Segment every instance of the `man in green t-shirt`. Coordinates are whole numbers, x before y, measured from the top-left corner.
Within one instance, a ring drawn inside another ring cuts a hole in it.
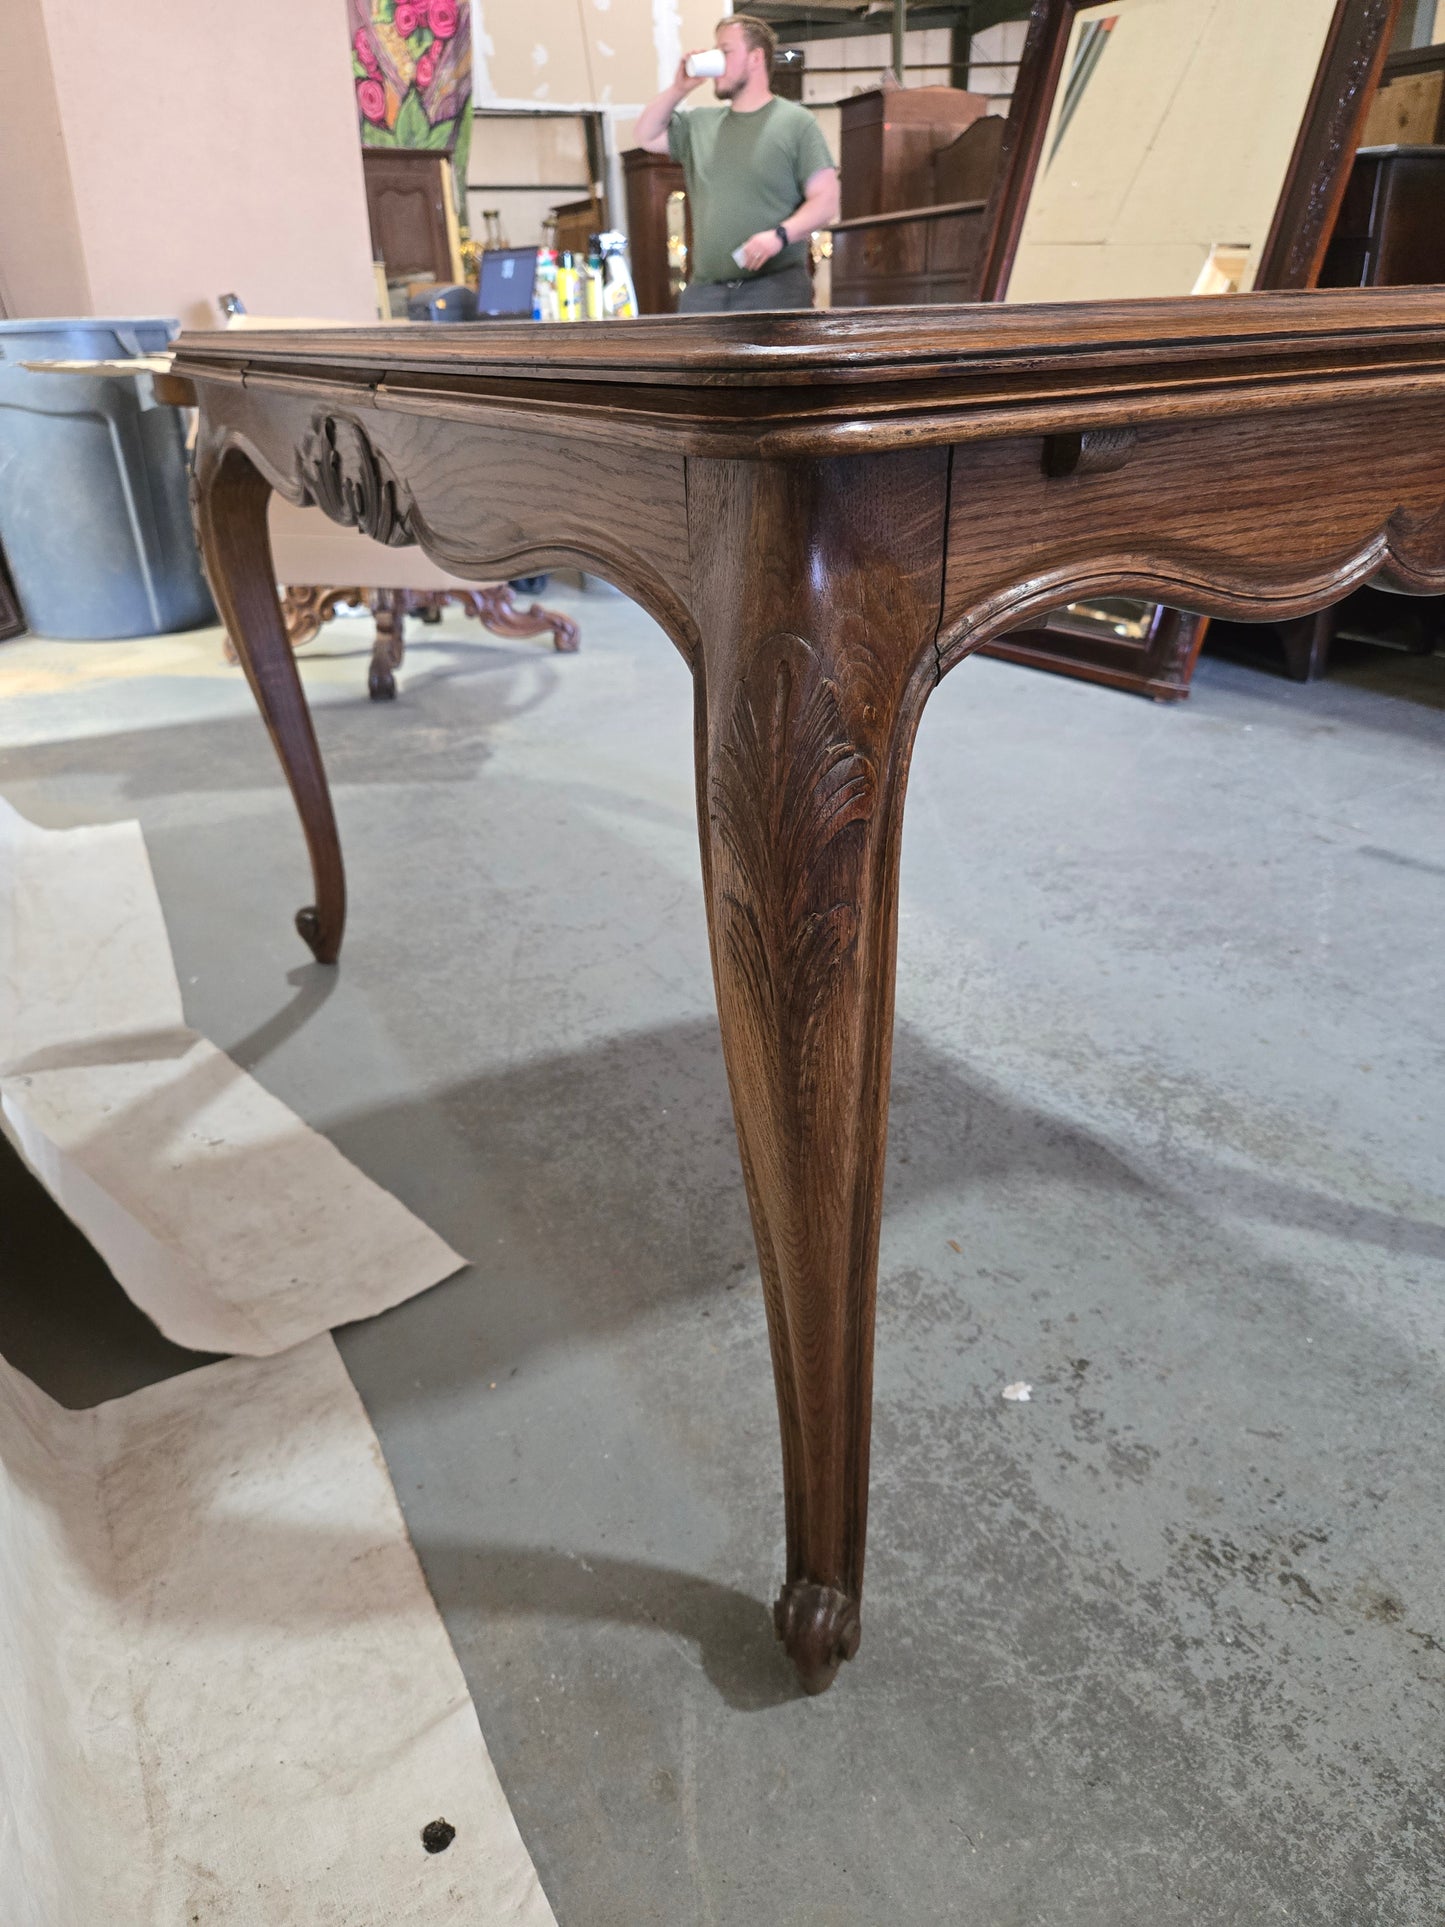
[[[646,151],[670,154],[684,169],[693,233],[689,280],[679,299],[680,313],[811,308],[812,288],[806,265],[808,236],[838,219],[838,175],[814,116],[799,104],[775,97],[770,89],[775,36],[766,22],[738,13],[718,24],[715,39],[727,65],[713,85],[724,106],[678,113],[679,103],[703,81],[688,75],[686,55],[671,85],[646,107],[636,122],[635,139]]]

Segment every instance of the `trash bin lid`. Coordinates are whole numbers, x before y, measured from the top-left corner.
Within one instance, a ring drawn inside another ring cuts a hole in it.
[[[113,358],[119,356],[151,354],[164,351],[180,329],[177,317],[36,317],[0,321],[0,361],[41,358]]]

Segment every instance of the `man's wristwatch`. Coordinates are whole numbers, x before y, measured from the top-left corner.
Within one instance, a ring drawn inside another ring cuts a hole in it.
[[[774,232],[779,240],[782,247],[785,248],[792,244],[783,223],[775,227]]]

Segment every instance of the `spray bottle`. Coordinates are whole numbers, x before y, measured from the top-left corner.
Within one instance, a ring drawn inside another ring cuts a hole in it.
[[[533,319],[539,321],[555,321],[560,318],[557,283],[557,267],[555,251],[543,246],[538,251],[534,282]]]
[[[585,318],[590,321],[604,319],[603,295],[605,278],[600,236],[594,233],[589,237],[584,286],[584,308]]]
[[[580,319],[581,309],[579,279],[574,256],[571,251],[563,250],[556,271],[556,283],[559,318],[566,323]]]
[[[604,270],[603,311],[606,318],[633,318],[638,314],[637,300],[628,262],[626,234],[620,231],[609,231],[599,235]]]

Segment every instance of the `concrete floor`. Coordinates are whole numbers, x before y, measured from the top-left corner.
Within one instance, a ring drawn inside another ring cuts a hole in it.
[[[862,1653],[819,1702],[796,1695],[766,1614],[781,1570],[780,1478],[765,1333],[713,1013],[695,849],[687,676],[656,629],[619,597],[553,593],[583,625],[578,658],[492,642],[458,619],[413,648],[394,707],[367,703],[365,631],[337,624],[304,669],[336,790],[353,898],[341,971],[309,965],[290,924],[308,889],[300,839],[263,732],[212,634],[133,644],[8,643],[0,651],[0,789],[49,827],[137,815],[145,827],[191,1020],[474,1260],[459,1278],[341,1339],[474,1694],[487,1740],[562,1927],[852,1927],[941,1922],[987,1927],[1445,1921],[1445,1399],[1445,1207],[1440,1096],[1445,1027],[1445,661],[1346,671],[1310,689],[1206,658],[1189,704],[1172,709],[993,662],[968,663],[934,697],[919,742],[905,845],[893,1131],[882,1253],[871,1545]],[[0,1349],[72,1404],[95,1400],[194,1363],[159,1340],[8,1156]]]

